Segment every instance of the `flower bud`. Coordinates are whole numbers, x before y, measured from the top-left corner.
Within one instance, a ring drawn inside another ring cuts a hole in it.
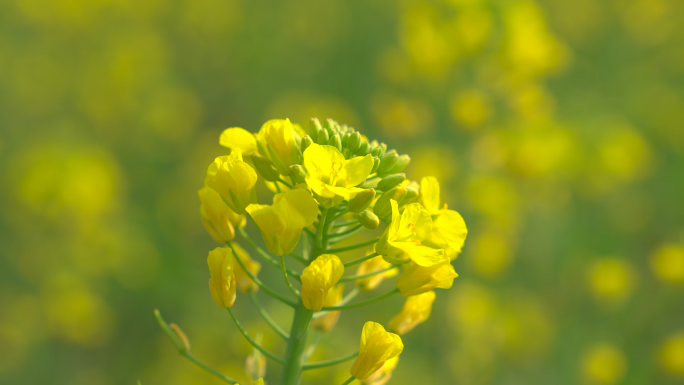
[[[367,141],[362,141],[359,146],[358,150],[356,151],[356,155],[359,156],[364,156],[368,154],[370,150],[370,149],[369,145]]]
[[[381,163],[377,173],[388,173],[393,168],[396,163],[398,159],[398,155],[396,150],[391,150],[386,153],[381,159]]]
[[[369,229],[374,229],[378,228],[380,220],[377,215],[368,210],[365,210],[358,214],[358,220],[360,224]]]
[[[377,185],[378,191],[387,191],[395,187],[403,182],[406,178],[405,173],[400,173],[396,174],[386,175]]]
[[[318,118],[314,117],[310,119],[308,129],[308,135],[311,137],[312,141],[318,143],[318,138],[322,128],[321,124]]]
[[[387,332],[380,324],[370,321],[365,323],[362,331],[359,355],[353,364],[350,373],[357,379],[363,381],[383,366],[387,360],[391,359],[400,355],[403,350],[403,344],[400,337],[395,334]]]
[[[392,208],[390,202],[391,200],[395,200],[400,201],[406,194],[406,187],[399,185],[401,186],[397,186],[383,194],[376,202],[373,210],[375,214],[382,218],[389,216],[392,212]]]
[[[331,135],[339,130],[339,125],[334,119],[328,118],[323,122],[323,127],[328,131],[329,135]]]
[[[355,153],[358,149],[361,142],[361,136],[359,132],[355,132],[350,135],[348,142],[347,140],[346,148],[348,148],[349,149],[351,153]]]
[[[209,280],[209,285],[212,296],[215,302],[219,307],[228,308],[232,307],[235,301],[236,295],[236,279],[235,281],[233,254],[230,249],[223,247],[217,247],[209,253],[207,260],[211,277]]]
[[[185,352],[189,352],[191,348],[191,346],[189,340],[186,335],[179,326],[174,323],[170,323],[169,326],[177,336],[183,345]]]
[[[245,217],[236,213],[231,210],[218,193],[206,186],[198,191],[198,195],[201,203],[200,208],[200,212],[204,226],[215,241],[221,243],[233,240],[235,235],[234,226],[244,226],[245,221]]]
[[[375,189],[366,189],[359,193],[353,198],[349,201],[348,206],[349,210],[355,213],[361,212],[367,209],[372,203],[375,198],[376,194]]]
[[[329,291],[335,286],[342,276],[344,272],[344,266],[337,256],[330,254],[323,254],[318,257],[308,266],[303,271],[301,278],[302,283],[301,290],[302,299],[304,306],[308,309],[316,311],[320,311],[322,308]]]
[[[300,144],[300,148],[302,153],[312,144],[315,142],[312,140],[311,136],[307,135],[303,137]]]
[[[256,170],[259,175],[267,181],[276,181],[280,178],[280,174],[278,172],[274,167],[272,162],[270,160],[255,153],[252,156],[252,160]]]
[[[436,296],[434,291],[430,291],[414,296],[408,297],[405,302],[400,313],[391,319],[388,328],[399,335],[403,335],[411,331],[414,327],[428,319],[431,313],[431,308]]]
[[[248,204],[256,202],[256,194],[255,185],[258,177],[254,169],[248,164],[242,160],[241,152],[239,148],[234,148],[229,156],[225,156],[217,157],[207,170],[206,185],[218,193],[219,193],[225,202],[235,213],[242,214],[246,213],[245,209]]]
[[[374,289],[381,284],[384,279],[397,275],[397,269],[392,269],[387,271],[366,277],[357,279],[356,282],[361,291],[366,291]],[[380,255],[365,261],[360,265],[355,275],[361,275],[377,271],[386,269],[392,266],[392,264],[385,261]]]
[[[389,173],[397,173],[401,172],[407,167],[411,160],[410,156],[406,154],[405,154],[398,157],[396,162],[393,167],[389,170]]]
[[[374,155],[373,160],[374,162],[373,167],[371,172],[374,173],[376,173],[378,169],[381,162],[379,157],[375,156]]]
[[[395,280],[395,286],[400,290],[400,294],[405,297],[413,296],[427,292],[437,288],[442,288],[446,289],[451,288],[453,281],[458,275],[451,264],[448,257],[444,257],[440,262],[431,266],[424,267],[412,262],[403,265],[404,272]]]
[[[327,130],[323,129],[319,132],[318,140],[316,142],[321,145],[327,145],[329,140],[329,134]]]
[[[325,333],[329,332],[336,324],[340,316],[341,311],[330,311],[329,313],[319,318],[312,320],[311,324],[312,328],[319,330]],[[324,306],[334,306],[342,299],[344,291],[344,284],[339,284],[329,291],[324,301]]]
[[[334,133],[330,138],[327,144],[336,148],[341,152],[342,150],[342,142],[339,133]]]
[[[294,165],[290,166],[290,173],[289,175],[295,184],[300,184],[305,182],[305,180],[307,173],[306,169],[301,165],[297,164],[298,165]]]
[[[371,154],[375,157],[382,157],[384,154],[383,148],[378,145],[379,146],[372,147],[371,150]]]

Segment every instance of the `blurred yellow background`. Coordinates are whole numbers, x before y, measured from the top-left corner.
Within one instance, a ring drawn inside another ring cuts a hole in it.
[[[208,163],[227,152],[217,142],[222,129],[236,125],[255,132],[266,119],[287,117],[304,125],[310,116],[332,117],[413,157],[407,175],[414,180],[433,174],[442,182],[443,200],[463,215],[471,231],[463,252],[454,263],[459,276],[450,291],[440,291],[431,319],[405,337],[406,348],[391,384],[597,384],[684,384],[684,49],[684,3],[676,0],[367,0],[298,0],[269,3],[239,0],[9,0],[0,4],[0,384],[144,384],[216,384],[221,383],[180,357],[156,326],[151,310],[159,308],[167,320],[178,323],[190,337],[195,355],[244,382],[244,358],[251,350],[224,312],[213,304],[207,285],[206,255],[215,245],[200,223],[198,195]],[[400,308],[400,298],[344,313],[335,331],[325,336],[315,359],[325,359],[356,348],[360,326],[369,318],[385,324]],[[237,298],[236,310],[249,332],[264,331],[264,346],[279,353],[283,348],[251,305]],[[305,384],[342,383],[348,376],[348,364],[306,374]],[[275,317],[290,315],[284,307],[264,301]],[[280,368],[269,361],[268,374],[275,379]]]

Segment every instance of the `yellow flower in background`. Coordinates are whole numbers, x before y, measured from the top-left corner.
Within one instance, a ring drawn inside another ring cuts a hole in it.
[[[669,336],[660,347],[659,356],[660,365],[668,372],[684,380],[684,331],[681,331]]]
[[[674,244],[666,244],[657,249],[651,256],[650,261],[651,267],[656,276],[661,280],[665,282],[680,284],[684,283],[684,248]]]
[[[264,152],[270,158],[278,172],[282,175],[288,175],[290,171],[289,166],[300,163],[300,154],[298,144],[300,137],[289,119],[272,119],[263,124],[259,132],[259,139],[263,148],[260,152]]]
[[[255,385],[264,385],[264,381],[263,378],[259,378],[254,384]]]
[[[239,263],[235,263],[234,266],[235,278],[237,287],[242,293],[254,292],[258,291],[259,287],[247,274]],[[257,276],[257,275],[261,268],[261,264],[251,258],[247,252],[237,243],[232,243],[232,246],[235,252],[235,257],[241,261],[252,275]]]
[[[332,311],[322,317],[312,320],[311,325],[312,327],[325,333],[329,332],[336,324],[340,316],[341,312],[339,311]],[[323,306],[334,306],[342,299],[344,292],[344,284],[341,284],[328,291],[324,301]]]
[[[209,285],[212,296],[215,302],[219,307],[228,308],[232,307],[236,298],[236,286],[233,256],[231,249],[223,247],[217,247],[209,253],[207,260],[211,277],[209,280]]]
[[[421,180],[420,194],[422,204],[432,216],[432,231],[428,238],[428,242],[433,244],[440,248],[445,249],[445,253],[449,255],[450,259],[454,259],[461,251],[468,232],[465,222],[460,214],[453,210],[448,210],[446,204],[440,208],[440,188],[439,183],[435,177],[426,177]]]
[[[383,385],[387,384],[392,377],[392,372],[396,367],[399,360],[399,356],[388,359],[382,367],[378,370],[372,374],[366,379],[361,382],[365,385]]]
[[[395,334],[387,332],[380,324],[370,321],[365,323],[362,332],[359,353],[359,355],[354,362],[350,371],[351,375],[360,380],[365,380],[383,366],[387,360],[394,358],[399,356],[403,350],[403,344],[400,337]]]
[[[382,255],[385,260],[391,263],[404,263],[411,261],[420,266],[433,266],[442,260],[444,256],[444,249],[435,249],[421,244],[422,241],[429,237],[432,230],[432,221],[429,212],[418,203],[409,204],[400,216],[398,205],[395,200],[391,200],[392,214],[392,222],[386,229],[376,245],[375,250],[378,254]]]
[[[257,151],[257,139],[254,134],[242,128],[235,127],[225,129],[221,134],[219,140],[220,145],[230,148],[231,150],[240,149],[242,153],[242,155],[247,156],[251,155]]]
[[[609,344],[597,344],[586,351],[582,359],[581,368],[583,376],[588,383],[599,385],[611,385],[619,383],[624,377],[627,369],[627,360],[623,352],[616,347]]]
[[[301,296],[305,307],[310,310],[319,311],[324,306],[324,302],[328,295],[328,292],[335,286],[342,276],[344,272],[344,266],[337,256],[330,254],[323,254],[315,259],[311,264],[304,269],[301,278],[302,283],[301,290]]]
[[[451,288],[453,281],[458,275],[447,257],[443,257],[437,264],[428,267],[424,267],[414,263],[410,263],[403,265],[404,272],[399,276],[395,282],[395,286],[399,289],[402,296],[409,297],[430,291],[436,288],[442,288],[446,289]]]
[[[250,204],[246,210],[259,228],[269,251],[279,256],[291,253],[297,244],[303,228],[309,226],[315,221],[318,211],[318,206],[307,190],[297,188],[286,192],[274,195],[273,205]]]
[[[636,272],[632,265],[626,260],[618,258],[606,258],[593,261],[588,268],[587,275],[589,287],[592,294],[599,300],[615,303],[623,302],[630,297],[636,284]]]
[[[233,240],[235,235],[234,226],[245,226],[245,217],[236,213],[230,209],[218,193],[206,186],[198,191],[199,198],[201,202],[200,210],[203,224],[213,239],[220,243],[224,243]]]
[[[232,150],[230,155],[218,157],[208,168],[206,182],[207,186],[220,194],[228,206],[235,212],[239,214],[246,214],[245,208],[248,205],[256,202],[256,192],[254,188],[257,179],[257,175],[253,168],[243,161],[241,150],[236,148]]]
[[[306,182],[313,192],[320,203],[329,208],[339,204],[344,200],[350,200],[365,189],[354,186],[362,184],[371,172],[373,167],[373,158],[371,154],[361,157],[357,157],[347,160],[336,147],[325,145],[320,145],[313,143],[304,152],[304,165],[307,171]]]
[[[411,331],[414,327],[428,319],[431,313],[431,308],[436,296],[434,290],[421,294],[408,297],[405,302],[400,313],[391,319],[389,325],[389,329],[398,334],[403,335]]]
[[[384,279],[397,275],[398,273],[397,269],[393,269],[382,273],[363,278],[356,279],[356,283],[361,291],[366,291],[374,289],[381,284]],[[380,255],[363,262],[359,267],[355,275],[360,275],[369,273],[389,268],[392,264],[385,261]],[[366,253],[369,255],[371,251]]]

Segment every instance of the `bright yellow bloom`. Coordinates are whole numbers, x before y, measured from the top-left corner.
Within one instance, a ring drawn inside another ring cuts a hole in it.
[[[369,154],[363,157],[357,157],[347,160],[338,149],[332,146],[320,145],[313,143],[304,152],[304,165],[307,170],[306,182],[316,196],[317,200],[326,207],[333,207],[345,200],[353,199],[356,195],[366,190],[355,186],[362,184],[371,172],[373,167],[373,157]]]
[[[684,331],[681,331],[669,336],[660,347],[659,357],[661,366],[672,374],[684,380]]]
[[[266,151],[264,155],[269,157],[278,171],[282,175],[288,175],[290,170],[291,165],[297,164],[301,161],[299,149],[297,144],[300,138],[293,124],[287,119],[273,119],[266,122],[261,128],[259,134],[259,139],[263,147],[262,151]]]
[[[247,207],[247,211],[259,228],[269,251],[279,256],[291,253],[297,244],[303,228],[309,226],[315,221],[318,211],[318,206],[308,191],[301,189],[294,189],[284,193],[276,194],[273,199],[273,205],[266,205],[252,204]]]
[[[445,249],[445,253],[453,260],[460,253],[468,232],[465,222],[460,214],[453,210],[448,210],[446,204],[440,208],[440,187],[436,178],[432,177],[426,177],[421,180],[420,192],[422,204],[432,216],[432,231],[426,242],[433,244],[439,248]]]
[[[312,320],[311,325],[312,327],[325,333],[329,332],[336,324],[340,316],[341,311],[332,311],[327,314],[319,318]],[[342,299],[344,291],[344,284],[340,284],[329,290],[322,306],[334,306]]]
[[[658,278],[665,282],[677,284],[684,284],[684,249],[678,245],[674,244],[665,244],[657,249],[651,256],[650,260],[652,269]]]
[[[257,151],[257,140],[256,136],[248,131],[237,127],[225,129],[221,134],[219,140],[220,145],[230,148],[231,150],[240,149],[243,155],[247,156],[251,155]]]
[[[430,291],[421,294],[408,297],[405,302],[400,313],[391,319],[389,325],[389,329],[398,334],[403,335],[411,331],[414,327],[428,319],[431,313],[431,308],[436,296],[434,291]]]
[[[241,149],[235,148],[230,155],[218,157],[208,168],[206,182],[207,186],[220,194],[228,206],[235,212],[239,214],[246,214],[245,207],[251,203],[256,203],[256,192],[254,188],[258,176],[252,167],[242,160]]]
[[[380,285],[380,283],[385,279],[397,275],[398,273],[397,269],[393,269],[385,272],[362,278],[357,279],[356,282],[361,291],[366,291],[371,290]],[[384,260],[381,256],[377,256],[362,263],[357,270],[356,275],[360,275],[369,273],[389,268],[392,264]]]
[[[387,360],[383,366],[377,371],[371,375],[365,380],[361,381],[365,385],[384,385],[388,383],[392,376],[392,372],[396,367],[399,360],[399,356],[392,358]]]
[[[213,239],[220,243],[224,243],[233,240],[235,235],[234,226],[245,226],[245,217],[234,212],[228,207],[219,194],[209,187],[205,186],[197,192],[201,203],[200,210],[203,224]]]
[[[601,385],[612,385],[620,383],[624,378],[627,368],[627,360],[623,352],[616,347],[609,344],[601,343],[590,348],[584,355],[582,362],[582,371],[587,383]]]
[[[230,249],[223,247],[217,247],[209,253],[207,260],[211,277],[209,280],[209,285],[212,296],[215,302],[219,307],[228,308],[232,307],[235,301],[236,295],[236,284],[235,280],[233,255]]]
[[[413,203],[405,207],[404,211],[400,216],[397,202],[391,199],[392,215],[392,222],[385,230],[374,250],[391,263],[403,263],[411,261],[421,266],[432,266],[443,259],[445,252],[441,249],[435,249],[421,244],[432,232],[432,221],[427,210],[417,203]]]
[[[254,384],[255,385],[264,385],[264,381],[263,378],[259,378]]]
[[[407,297],[413,296],[430,291],[436,288],[442,288],[447,289],[451,287],[454,279],[458,276],[446,255],[436,264],[428,267],[424,267],[414,263],[408,263],[403,266],[404,271],[395,282],[396,287],[399,289],[402,296]]]
[[[247,274],[240,264],[236,262],[234,265],[235,276],[237,288],[243,293],[254,292],[258,291],[258,286]],[[254,261],[244,249],[236,243],[233,243],[232,246],[235,251],[235,257],[241,261],[252,275],[257,276],[257,275],[261,268],[261,263]]]
[[[304,306],[308,309],[319,311],[323,306],[328,293],[337,283],[344,273],[344,266],[337,256],[330,254],[323,254],[318,257],[308,266],[303,271],[301,278],[302,283],[301,290],[301,294]]]
[[[387,360],[391,359],[400,355],[403,350],[403,344],[400,337],[395,334],[387,332],[380,324],[373,322],[366,322],[362,331],[359,355],[353,364],[350,373],[356,378],[360,380],[365,380],[383,366]]]

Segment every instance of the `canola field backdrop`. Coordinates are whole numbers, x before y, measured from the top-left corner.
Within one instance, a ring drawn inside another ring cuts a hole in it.
[[[0,5],[0,384],[108,385],[129,384],[156,385],[221,384],[219,380],[180,357],[154,321],[155,307],[190,335],[195,356],[249,385],[244,358],[252,351],[224,311],[215,306],[207,286],[207,252],[216,246],[201,224],[198,196],[208,165],[226,150],[217,141],[226,127],[241,127],[255,133],[267,119],[288,119],[305,127],[310,117],[333,118],[412,157],[406,173],[415,180],[434,175],[442,186],[442,199],[464,216],[469,232],[462,253],[452,262],[459,275],[450,291],[438,291],[431,318],[403,337],[407,348],[389,384],[518,385],[671,385],[684,383],[684,49],[684,2],[673,0],[297,0],[266,2],[238,0],[7,0]],[[323,337],[314,358],[321,361],[356,348],[363,320],[386,323],[402,304],[402,298],[391,298],[379,305],[344,312],[334,333]],[[348,363],[305,373],[303,384],[339,384],[349,377]],[[242,323],[251,334],[268,328],[252,305],[237,300]],[[284,342],[265,332],[263,346],[281,353]],[[287,313],[284,306],[264,298],[263,303],[276,318]],[[281,368],[269,361],[266,372],[275,379]],[[268,271],[261,279],[281,278],[278,271]],[[261,241],[253,224],[246,230]]]

